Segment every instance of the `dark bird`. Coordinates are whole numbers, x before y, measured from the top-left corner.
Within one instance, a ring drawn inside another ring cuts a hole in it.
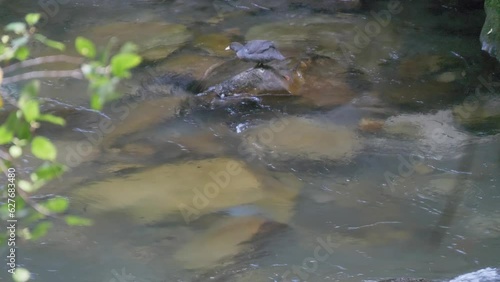
[[[237,42],[232,43],[224,50],[232,50],[236,52],[236,56],[244,61],[257,62],[256,67],[263,67],[264,63],[267,63],[274,60],[284,60],[285,58],[276,48],[274,42],[265,40],[252,40],[243,45]]]

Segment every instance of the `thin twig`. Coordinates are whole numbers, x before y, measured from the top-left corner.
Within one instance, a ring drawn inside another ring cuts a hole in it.
[[[48,209],[43,206],[32,200],[26,192],[21,189],[17,189],[17,192],[20,197],[36,211],[41,214],[47,217],[56,218],[60,218],[56,215],[58,214],[51,213]]]
[[[70,77],[78,79],[83,79],[84,77],[80,69],[73,69],[75,70],[59,71],[35,71],[9,77],[3,78],[3,83],[6,84],[12,83],[20,81],[27,80],[42,78],[55,78]]]
[[[42,64],[59,62],[63,62],[77,64],[81,64],[85,61],[82,58],[64,55],[53,55],[55,56],[50,56],[40,57],[13,64],[4,68],[3,69],[5,73],[8,73],[16,70],[22,68],[29,67]]]

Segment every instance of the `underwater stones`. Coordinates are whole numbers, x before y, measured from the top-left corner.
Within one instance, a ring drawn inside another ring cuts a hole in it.
[[[248,145],[253,147],[256,151],[274,158],[285,160],[294,159],[324,160],[349,161],[354,157],[362,146],[362,142],[355,132],[345,127],[326,122],[300,117],[284,117],[276,121],[266,122],[244,132],[244,137],[248,143]]]
[[[452,115],[450,110],[443,110],[435,113],[426,115],[418,114],[405,114],[391,117],[385,121],[384,129],[387,133],[414,140],[416,140],[421,151],[427,154],[440,153],[449,153],[451,148],[455,149],[469,140],[469,136],[454,127]]]
[[[140,23],[134,22],[119,22],[106,25],[93,27],[85,31],[86,36],[100,46],[105,46],[112,37],[117,37],[119,45],[130,41],[139,46],[139,54],[146,60],[156,60],[164,58],[176,50],[191,38],[191,34],[184,25],[159,22],[144,22]]]
[[[329,0],[325,1],[305,0],[291,0],[289,4],[304,6],[310,8],[314,10],[332,12],[349,11],[361,8],[361,0]]]
[[[454,107],[452,111],[454,120],[469,130],[486,131],[490,130],[497,131],[500,129],[500,97],[491,96],[477,97],[478,96],[468,99],[463,103]]]
[[[196,269],[211,268],[219,265],[224,262],[228,264],[228,259],[246,250],[249,250],[249,245],[244,243],[250,241],[259,231],[262,225],[266,222],[264,219],[256,217],[237,217],[227,219],[215,225],[192,241],[181,247],[174,255],[175,259],[182,263],[182,266],[187,269]]]
[[[212,33],[214,34],[205,34],[195,38],[193,44],[194,46],[203,50],[207,52],[212,55],[221,56],[229,56],[233,54],[224,49],[232,42],[226,35],[222,34]]]
[[[94,214],[109,212],[120,212],[128,214],[136,220],[146,222],[162,219],[173,215],[184,219],[184,221],[189,222],[204,214],[239,205],[252,203],[263,198],[263,187],[256,175],[247,168],[245,164],[240,161],[224,158],[216,158],[197,161],[191,161],[165,165],[129,175],[111,178],[106,181],[95,183],[81,187],[74,193],[73,199],[89,213]]]
[[[292,75],[293,80],[289,87],[293,94],[303,97],[300,102],[311,105],[315,107],[330,107],[345,104],[353,99],[356,95],[347,82],[349,74],[348,70],[335,60],[327,57],[313,57],[308,60],[302,61],[300,69]],[[295,80],[300,80],[296,84]]]
[[[254,26],[249,29],[245,36],[246,41],[254,40],[258,39],[274,41],[280,49],[295,49],[299,47],[305,47],[308,41],[312,39],[312,43],[316,42],[320,39],[319,34],[325,31],[323,35],[329,37],[330,40],[335,40],[337,33],[341,33],[343,30],[353,25],[347,21],[343,22],[344,15],[340,15],[337,19],[333,19],[330,17],[322,17],[322,16],[298,19],[291,21],[289,21],[266,23]],[[324,40],[329,40],[326,37]]]
[[[321,16],[302,18],[253,26],[245,35],[246,40],[262,39],[274,41],[281,50],[293,55],[293,50],[308,50],[312,53],[337,59],[346,65],[354,63],[359,67],[368,71],[378,69],[378,65],[385,60],[389,59],[399,47],[400,43],[399,35],[387,21],[382,28],[376,17],[370,18],[338,13],[335,17]]]
[[[409,108],[427,110],[430,108],[437,108],[455,102],[463,96],[461,89],[461,83],[464,83],[466,66],[464,62],[459,58],[453,56],[441,55],[419,55],[402,59],[397,68],[389,65],[382,67],[386,76],[394,77],[394,79],[386,83],[378,83],[377,88],[378,92],[383,93],[381,96],[384,100],[392,104]]]
[[[464,222],[466,230],[476,237],[484,239],[500,238],[500,214],[496,213],[493,213],[488,215],[480,214],[473,215]]]
[[[402,59],[398,68],[398,76],[403,79],[416,80],[429,77],[433,75],[438,82],[450,82],[455,80],[459,77],[466,67],[461,59],[454,56],[446,55],[439,55],[435,54],[433,55],[418,55]]]
[[[276,222],[287,224],[293,216],[295,212],[296,199],[302,186],[302,182],[295,176],[289,173],[273,173],[268,175],[262,174],[262,183],[265,188],[264,193],[264,197],[254,203],[258,207],[262,214]]]
[[[173,56],[160,64],[154,69],[160,73],[168,73],[187,74],[198,80],[203,79],[208,70],[219,64],[223,62],[220,58],[215,57],[211,56],[204,56],[196,54],[181,54],[177,56]]]
[[[118,138],[144,129],[159,123],[178,114],[182,104],[187,98],[183,96],[174,96],[170,97],[165,97],[157,99],[143,101],[140,103],[133,103],[120,105],[116,105],[111,109],[115,114],[119,114],[116,121],[112,124],[111,131],[104,135],[104,139],[102,145],[106,148],[111,147]]]
[[[358,125],[359,129],[365,132],[369,132],[371,133],[381,131],[384,125],[384,121],[375,119],[362,118],[359,123]]]
[[[457,85],[453,83],[443,82],[435,80],[431,81],[422,80],[424,81],[416,81],[400,84],[402,83],[392,83],[383,85],[382,84],[378,90],[382,93],[381,98],[390,104],[411,109],[418,109],[423,110],[437,108],[444,106],[460,98]]]
[[[496,0],[486,0],[485,3],[486,19],[484,24],[480,35],[480,39],[482,44],[482,50],[488,52],[491,56],[495,57],[500,62],[500,3]]]

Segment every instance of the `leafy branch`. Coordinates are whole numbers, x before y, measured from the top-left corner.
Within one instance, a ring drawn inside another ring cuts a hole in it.
[[[60,126],[65,126],[65,120],[55,115],[41,113],[39,95],[40,84],[37,78],[68,77],[85,80],[89,82],[90,106],[96,110],[101,110],[105,103],[120,96],[115,89],[120,81],[131,76],[130,70],[141,63],[141,57],[136,54],[136,45],[129,43],[124,44],[116,55],[111,55],[113,40],[100,53],[93,42],[83,37],[76,38],[75,47],[81,58],[62,54],[35,58],[30,58],[29,43],[36,41],[61,52],[67,48],[63,43],[49,39],[38,33],[35,26],[40,18],[40,14],[27,14],[24,22],[9,23],[4,29],[6,34],[0,36],[0,108],[9,112],[5,120],[0,126],[0,168],[8,179],[7,184],[0,183],[0,218],[6,220],[15,212],[17,219],[23,218],[22,227],[16,235],[25,240],[34,240],[46,234],[52,224],[49,219],[63,220],[69,225],[91,225],[91,220],[66,213],[69,203],[66,198],[57,196],[44,200],[35,199],[31,196],[53,179],[61,176],[68,169],[62,164],[57,162],[57,149],[50,139],[37,134],[37,130],[45,123],[51,123]],[[79,66],[73,70],[35,71],[25,71],[29,67],[65,61]],[[16,97],[1,93],[1,86],[22,81],[28,81]],[[31,171],[22,167],[20,161],[30,154],[43,163]],[[23,268],[17,268],[13,276],[14,281],[28,281],[30,277],[29,271]],[[9,208],[5,200],[14,195],[16,207],[14,211]],[[0,235],[0,243],[7,241],[7,233]],[[16,187],[16,194],[10,194],[8,187]],[[11,106],[5,107],[4,100]]]

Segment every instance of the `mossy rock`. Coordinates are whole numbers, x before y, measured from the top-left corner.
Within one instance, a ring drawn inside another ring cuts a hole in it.
[[[482,50],[486,51],[494,57],[496,57],[500,62],[500,2],[497,0],[486,0],[485,3],[486,19],[481,32],[480,38],[482,45]]]

